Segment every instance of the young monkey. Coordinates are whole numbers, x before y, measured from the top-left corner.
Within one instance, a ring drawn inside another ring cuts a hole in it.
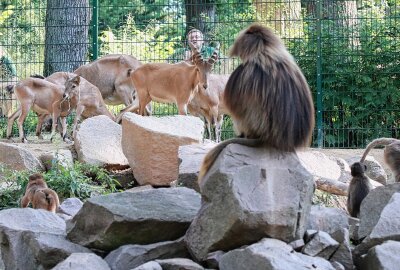
[[[369,178],[365,175],[366,167],[367,166],[360,162],[355,162],[351,167],[351,172],[352,178],[348,189],[348,193],[347,208],[350,216],[354,217],[358,217],[359,215],[361,203],[368,194],[372,188]]]
[[[34,209],[42,209],[50,211],[55,213],[59,206],[59,199],[57,193],[53,190],[49,188],[44,180],[42,174],[37,173],[29,176],[29,181],[26,190],[25,194],[21,200],[21,207],[26,208],[30,202]]]

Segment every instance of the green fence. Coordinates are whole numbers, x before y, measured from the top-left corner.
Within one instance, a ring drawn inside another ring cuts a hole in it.
[[[0,118],[0,138],[5,136],[7,106],[12,102],[3,89],[6,85],[34,74],[45,74],[51,61],[46,53],[46,43],[49,49],[49,32],[56,27],[60,29],[86,27],[89,33],[85,41],[67,35],[51,45],[74,51],[77,47],[88,49],[84,59],[65,60],[63,71],[73,71],[73,68],[107,54],[114,53],[130,54],[145,62],[171,62],[180,60],[179,53],[187,47],[185,36],[190,27],[199,28],[205,34],[206,44],[213,47],[217,42],[221,44],[220,59],[213,72],[224,74],[230,73],[238,63],[237,59],[228,58],[229,48],[240,30],[254,22],[269,26],[282,38],[302,69],[313,91],[316,110],[316,125],[313,141],[313,146],[343,148],[362,147],[375,137],[399,137],[400,103],[400,0],[349,1],[339,0],[312,1],[268,0],[183,0],[90,0],[12,0],[0,2],[0,45],[16,67],[16,77],[2,71],[0,101],[2,118]],[[233,137],[230,120],[226,117],[223,128],[223,138]],[[156,106],[155,114],[176,113],[176,108],[165,106]],[[49,4],[54,9],[62,12],[51,21],[46,16]],[[31,117],[25,126],[30,133],[34,130],[35,117]],[[87,22],[81,18],[89,14],[91,20]]]

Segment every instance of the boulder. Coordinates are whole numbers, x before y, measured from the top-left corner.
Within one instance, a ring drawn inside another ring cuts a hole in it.
[[[336,240],[340,244],[336,251],[335,252],[331,257],[329,260],[333,263],[335,262],[340,264],[345,270],[353,270],[354,266],[352,256],[351,248],[350,243],[349,230],[343,228],[331,234],[332,238]]]
[[[206,154],[213,148],[218,144],[214,143],[207,143],[205,144],[196,144],[190,145],[180,146],[178,151],[179,165],[179,173],[177,182],[177,186],[182,186],[190,188],[200,192],[198,181],[198,176],[202,162]]]
[[[131,270],[163,270],[160,264],[154,261],[150,261],[152,262],[148,262],[144,264],[133,269]]]
[[[72,253],[67,259],[55,266],[52,270],[74,270],[78,269],[93,270],[110,270],[110,268],[104,260],[100,257],[94,254],[82,253]]]
[[[287,269],[306,270],[313,269],[334,270],[333,266],[327,260],[317,257],[312,257],[296,252],[287,244],[277,239],[264,239],[257,243],[244,248],[233,250],[227,253],[220,259],[219,270],[258,270],[262,269],[277,270]]]
[[[78,156],[78,160],[85,163],[101,166],[112,164],[123,165],[129,165],[128,161],[123,153],[121,143],[122,130],[121,126],[113,121],[108,117],[104,115],[100,115],[98,116],[92,117],[85,120],[81,123],[74,137],[74,145]]]
[[[45,267],[39,259],[45,257],[47,253],[64,249],[58,243],[65,244],[65,225],[65,221],[60,218],[55,214],[44,210],[37,210],[30,208],[17,208],[13,209],[8,209],[0,211],[0,238],[2,259],[6,269],[36,269],[40,267]],[[43,263],[47,266],[50,262],[46,261]],[[59,242],[53,241],[55,239],[61,239]],[[58,253],[55,257],[60,258]],[[55,262],[53,260],[50,264]]]
[[[27,232],[23,237],[23,241],[26,243],[29,250],[33,254],[36,261],[40,263],[45,269],[49,269],[55,266],[60,262],[64,260],[73,253],[92,253],[92,251],[82,246],[73,243],[67,240],[64,235],[57,235],[45,233],[37,233]]]
[[[200,207],[200,195],[193,190],[186,188],[161,188],[140,191],[136,192],[128,192],[118,193],[95,197],[88,199],[79,212],[71,221],[67,223],[67,237],[73,242],[89,247],[107,251],[111,251],[123,245],[130,244],[138,244],[143,245],[155,243],[163,241],[174,240],[184,235],[186,231]]]
[[[175,241],[169,241],[163,242],[147,245],[126,245],[122,246],[115,250],[109,253],[105,259],[109,266],[113,269],[131,269],[139,266],[147,262],[152,261],[157,259],[180,258],[189,258],[190,256],[187,250],[182,237]]]
[[[61,167],[67,168],[72,167],[74,162],[72,153],[70,150],[66,149],[57,149],[59,150],[44,153],[39,156],[39,158],[45,167],[47,171],[54,167],[56,165],[63,166]]]
[[[330,234],[335,232],[342,228],[350,229],[349,228],[348,214],[344,210],[336,208],[314,205],[311,208],[310,217],[309,215],[307,229],[324,231]]]
[[[140,185],[150,184],[154,186],[166,186],[178,178],[178,150],[179,146],[202,142],[204,125],[202,121],[197,117],[180,115],[176,116],[154,117],[145,117],[130,113],[125,113],[122,122],[122,141],[123,151],[128,160],[131,167],[132,167],[135,178]]]
[[[219,250],[229,250],[256,242],[265,237],[275,238],[288,242],[302,238],[306,228],[306,221],[310,211],[314,185],[313,177],[301,164],[296,154],[279,152],[269,149],[258,149],[234,144],[230,144],[223,150],[214,164],[201,182],[202,200],[201,209],[188,230],[185,237],[189,250],[196,260],[201,261],[205,259],[208,253]]]
[[[68,198],[62,202],[59,207],[58,212],[68,215],[73,217],[74,216],[79,212],[83,205],[83,202],[78,198]]]
[[[362,260],[362,256],[365,254],[373,247],[381,244],[388,240],[392,240],[399,241],[400,239],[400,193],[394,193],[390,201],[382,211],[379,219],[372,231],[353,251],[353,259],[356,265],[359,266]]]
[[[33,171],[44,170],[44,166],[34,154],[28,150],[18,146],[12,144],[0,142],[0,164],[6,165],[7,167],[11,169],[20,171],[25,170]]]
[[[339,246],[339,243],[335,240],[327,233],[322,231],[319,231],[315,234],[314,234],[310,241],[306,243],[302,250],[302,253],[313,257],[317,256],[322,258],[329,259]]]
[[[365,257],[362,261],[362,268],[359,269],[368,270],[383,270],[398,269],[400,264],[400,242],[394,241],[387,241],[382,244],[374,247],[370,249]]]
[[[400,192],[400,183],[395,183],[384,186],[375,188],[376,189],[371,190],[367,196],[363,201],[360,208],[360,224],[358,230],[358,238],[361,239],[369,235],[374,228],[378,221],[380,217],[382,211],[386,206],[392,197],[395,192]]]
[[[161,266],[163,270],[204,270],[204,268],[200,265],[196,263],[189,259],[183,258],[175,258],[171,259],[158,260],[154,261],[156,262]]]

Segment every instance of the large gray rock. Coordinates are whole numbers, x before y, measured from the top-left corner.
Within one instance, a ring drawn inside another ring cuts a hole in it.
[[[292,248],[280,240],[272,239],[264,239],[258,243],[252,245],[241,249],[237,249],[226,253],[221,259],[219,264],[220,270],[258,270],[262,269],[275,270],[307,270],[311,269],[334,270],[333,266],[327,261],[318,257],[311,257],[300,253],[296,253]]]
[[[31,171],[44,170],[44,166],[34,154],[28,150],[18,146],[11,144],[0,142],[0,164],[4,164],[9,168],[15,170],[27,170]]]
[[[315,257],[316,256],[321,257],[327,259],[329,259],[339,246],[339,243],[335,240],[327,233],[322,231],[318,231],[317,233],[313,235],[312,239],[303,247],[302,252],[303,253],[307,255]]]
[[[191,188],[199,192],[200,192],[200,188],[198,182],[198,176],[202,162],[205,156],[211,149],[217,145],[216,143],[207,143],[205,144],[196,144],[190,145],[180,146],[178,151],[179,165],[179,174],[177,182],[177,185],[186,187]]]
[[[148,262],[144,264],[133,269],[134,270],[163,270],[160,264],[154,261],[150,261],[152,262]]]
[[[47,270],[53,267],[73,253],[92,253],[92,251],[82,246],[78,245],[66,240],[66,237],[63,235],[57,235],[45,233],[35,233],[29,232],[23,235],[23,241],[28,245],[29,251],[33,254],[36,261]]]
[[[122,130],[121,126],[113,121],[108,117],[104,115],[100,115],[98,116],[92,117],[85,120],[80,124],[79,129],[75,134],[74,143],[75,148],[78,155],[78,160],[85,163],[101,166],[109,164],[127,165],[129,164],[127,159],[123,153],[121,144]]]
[[[68,238],[74,242],[89,247],[107,251],[111,251],[123,245],[130,244],[149,244],[163,241],[174,240],[184,235],[186,231],[200,207],[200,195],[193,190],[186,188],[162,188],[160,189],[153,189],[136,192],[126,192],[95,197],[88,199],[84,204],[80,212],[68,223]]]
[[[140,185],[150,184],[156,186],[163,186],[168,185],[178,178],[178,150],[179,146],[202,142],[204,126],[202,121],[197,117],[189,116],[144,117],[131,113],[125,113],[122,122],[122,141],[123,151],[128,160],[131,167],[132,167],[135,178]]]
[[[208,253],[218,250],[230,250],[248,244],[254,243],[265,237],[276,238],[288,242],[302,238],[306,227],[306,220],[309,214],[314,187],[313,177],[301,164],[295,153],[284,153],[266,149],[257,149],[234,144],[230,144],[224,149],[201,183],[202,199],[202,207],[186,234],[185,238],[190,252],[198,261],[204,260]]]
[[[353,259],[356,265],[359,266],[361,261],[361,257],[369,251],[373,247],[381,244],[388,240],[400,241],[400,193],[394,193],[390,201],[382,211],[379,219],[372,231],[363,241],[363,242],[356,247],[353,252]]]
[[[339,242],[340,244],[338,248],[329,260],[333,263],[333,262],[337,262],[341,264],[345,270],[353,270],[354,266],[352,256],[351,248],[350,243],[349,230],[343,228],[331,234],[332,238]]]
[[[110,270],[110,268],[104,260],[100,257],[94,254],[82,253],[72,253],[67,259],[60,263],[51,270],[75,270],[79,269],[90,270]]]
[[[344,210],[336,208],[313,205],[311,208],[310,217],[309,215],[307,229],[324,231],[330,234],[335,232],[343,228],[349,229],[349,223],[347,214]]]
[[[147,245],[126,245],[122,246],[108,254],[105,259],[109,266],[113,269],[131,269],[139,266],[147,262],[152,261],[157,259],[180,258],[189,258],[190,256],[184,243],[183,238],[181,238],[175,241],[169,241],[163,242]]]
[[[6,269],[10,270],[19,269],[36,269],[43,266],[38,258],[43,258],[47,252],[51,252],[61,247],[56,244],[46,244],[47,240],[53,236],[65,237],[65,222],[55,214],[44,210],[37,210],[29,208],[18,208],[14,209],[8,209],[0,211],[0,238],[2,259]]]
[[[400,242],[392,241],[387,241],[380,245],[378,245],[369,250],[367,255],[363,260],[361,269],[366,270],[395,270],[400,268]]]
[[[184,258],[175,258],[171,259],[157,260],[155,262],[159,263],[163,270],[204,270],[204,268],[200,265],[188,259]]]
[[[83,203],[80,199],[76,198],[68,198],[62,202],[59,207],[58,212],[68,215],[73,217],[74,216],[79,212],[83,205]]]
[[[66,168],[72,167],[74,162],[72,153],[70,150],[66,149],[58,149],[58,150],[47,152],[40,155],[39,158],[44,166],[45,166],[46,170],[50,170],[52,168],[57,165]]]
[[[374,228],[378,221],[380,217],[382,211],[386,206],[392,197],[395,192],[400,192],[400,183],[395,183],[384,186],[376,188],[370,191],[366,198],[362,202],[360,210],[360,223],[358,231],[359,240],[369,235]]]

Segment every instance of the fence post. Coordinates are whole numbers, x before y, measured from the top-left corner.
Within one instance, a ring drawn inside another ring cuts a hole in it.
[[[317,33],[317,90],[317,140],[318,148],[322,148],[324,139],[323,134],[324,136],[323,123],[323,100],[322,77],[322,39],[321,41],[322,31],[321,27],[322,23],[322,10],[321,6],[322,6],[321,0],[317,0],[316,3],[317,19],[316,27]]]
[[[98,0],[93,0],[92,3],[92,43],[93,59],[91,60],[96,60],[98,57],[98,27],[99,13],[98,8],[99,10],[98,4]]]

